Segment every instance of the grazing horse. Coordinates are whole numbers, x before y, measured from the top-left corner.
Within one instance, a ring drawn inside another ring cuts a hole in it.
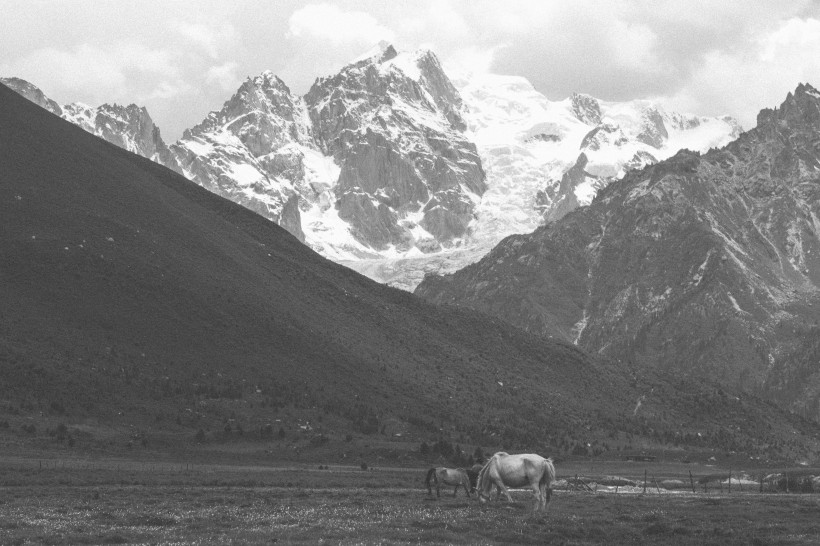
[[[425,484],[428,489],[428,494],[432,495],[431,481],[435,483],[437,497],[440,497],[440,489],[442,485],[449,486],[455,486],[453,496],[455,497],[459,487],[463,487],[468,497],[471,495],[471,483],[466,471],[460,468],[454,469],[443,467],[434,467],[429,470],[426,477]]]
[[[477,484],[477,492],[480,503],[489,499],[491,489],[493,485],[503,491],[509,502],[513,502],[507,487],[521,487],[529,485],[533,490],[535,498],[534,510],[543,509],[545,512],[550,501],[552,490],[551,486],[555,479],[555,470],[551,459],[546,459],[536,454],[518,454],[512,455],[502,452],[498,452],[491,457],[480,471]]]

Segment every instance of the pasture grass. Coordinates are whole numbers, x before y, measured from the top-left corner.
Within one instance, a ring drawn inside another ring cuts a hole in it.
[[[163,470],[131,468],[136,483],[118,483],[109,473],[92,480],[92,471],[75,470],[72,484],[53,483],[52,471],[24,474],[18,467],[14,485],[0,485],[0,544],[113,544],[140,543],[215,544],[234,543],[265,544],[390,544],[413,543],[442,544],[816,544],[820,535],[820,495],[738,493],[734,494],[625,494],[555,491],[548,514],[532,514],[530,492],[513,491],[514,503],[493,502],[480,506],[461,492],[454,498],[444,489],[440,501],[429,497],[423,486],[423,469],[384,469],[362,472],[347,467],[315,468],[286,466],[276,469],[218,466],[199,472],[173,470],[172,464]]]

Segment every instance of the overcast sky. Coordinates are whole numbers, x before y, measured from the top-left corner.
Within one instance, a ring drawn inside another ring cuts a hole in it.
[[[58,102],[81,101],[95,106],[104,102],[145,104],[168,142],[180,137],[182,130],[201,121],[210,110],[219,109],[246,77],[271,69],[297,93],[305,93],[316,77],[331,74],[381,40],[391,41],[399,49],[432,48],[448,67],[524,76],[551,100],[561,100],[575,90],[607,100],[656,98],[672,109],[707,115],[732,114],[750,129],[760,108],[777,106],[800,81],[820,86],[820,2],[809,0],[659,0],[559,1],[537,0],[345,0],[318,2],[295,0],[238,1],[110,0],[0,0],[0,76],[16,76],[29,80]]]

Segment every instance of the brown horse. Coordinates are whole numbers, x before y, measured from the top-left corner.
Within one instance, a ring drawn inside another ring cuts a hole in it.
[[[507,487],[521,487],[529,485],[533,490],[535,498],[534,510],[543,509],[545,512],[550,501],[552,490],[551,486],[555,479],[555,470],[551,459],[546,459],[536,454],[522,454],[510,455],[499,451],[491,457],[480,471],[477,484],[478,499],[482,503],[489,499],[491,487],[494,485],[506,495],[508,501],[513,502]]]
[[[428,489],[428,494],[432,495],[431,481],[433,482],[436,488],[437,497],[440,497],[440,489],[442,485],[449,486],[454,486],[453,498],[455,497],[459,487],[463,487],[468,497],[471,495],[471,483],[466,471],[461,468],[455,469],[443,467],[434,467],[428,471],[425,483]]]

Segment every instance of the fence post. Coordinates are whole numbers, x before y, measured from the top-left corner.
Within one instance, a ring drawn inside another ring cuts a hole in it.
[[[691,470],[689,470],[690,483],[692,488],[693,493],[696,493],[695,487]]]
[[[763,487],[764,475],[762,472],[760,475],[760,483],[759,492],[762,493],[763,493]]]
[[[647,471],[645,468],[645,473],[643,487],[643,494],[647,493],[646,492],[647,480]]]

